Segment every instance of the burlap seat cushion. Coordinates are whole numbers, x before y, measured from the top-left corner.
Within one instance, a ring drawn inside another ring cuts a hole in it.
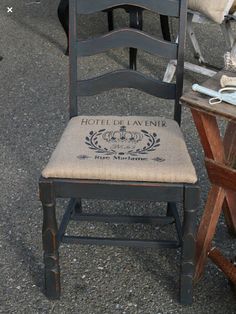
[[[200,12],[201,13],[217,23],[221,24],[224,20],[224,16],[228,14],[230,10],[235,3],[235,0],[188,0],[188,8],[194,11]]]
[[[174,121],[159,117],[147,117],[91,116],[81,116],[72,118],[69,122],[48,164],[42,173],[43,177],[50,178],[90,179],[111,180],[134,181],[193,183],[197,182],[197,177],[185,144],[184,139],[178,124]]]

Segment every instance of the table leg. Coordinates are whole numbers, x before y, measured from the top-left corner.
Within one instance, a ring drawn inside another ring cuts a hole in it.
[[[203,147],[205,155],[207,158],[223,163],[225,162],[224,150],[224,146],[221,138],[219,128],[217,122],[216,117],[203,113],[198,112],[192,109],[192,114],[195,124],[196,128],[197,128],[201,143]]]
[[[223,210],[225,219],[228,229],[229,233],[234,236],[236,236],[236,192],[234,191],[227,190],[226,193],[226,198],[223,206]],[[226,130],[224,140],[224,144],[225,154],[227,158],[227,165],[232,166],[230,167],[236,168],[236,124],[232,122],[229,122]]]
[[[223,271],[227,278],[231,281],[233,285],[236,285],[236,268],[233,263],[233,262],[228,261],[221,253],[218,249],[214,248],[209,252],[209,258]]]
[[[208,198],[201,222],[198,231],[196,249],[196,266],[195,281],[199,280],[203,272],[207,257],[215,231],[219,216],[223,207],[226,222],[230,233],[235,233],[236,229],[236,196],[235,192],[227,190],[220,186],[213,185],[209,193]],[[236,127],[234,123],[229,123],[225,134],[224,141],[222,141],[216,118],[206,113],[195,111],[197,110],[192,109],[192,113],[196,127],[198,131],[205,155],[205,157],[222,165],[226,164],[232,167],[235,162],[236,150]]]
[[[234,191],[227,190],[226,192],[226,196],[225,201],[223,205],[223,211],[225,219],[225,221],[227,225],[229,234],[233,236],[236,236],[236,192]]]
[[[208,253],[211,245],[212,240],[214,236],[217,224],[220,214],[222,210],[222,206],[225,198],[225,192],[223,188],[219,187],[213,185],[209,193],[205,209],[198,230],[196,242],[196,267],[194,279],[196,283],[201,277],[207,258]]]

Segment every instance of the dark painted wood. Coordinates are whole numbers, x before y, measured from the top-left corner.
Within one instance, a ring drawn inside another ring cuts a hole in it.
[[[53,299],[58,299],[60,296],[60,274],[59,259],[58,246],[57,233],[58,229],[57,224],[55,210],[55,197],[53,187],[53,182],[49,180],[47,181],[40,181],[40,198],[42,202],[43,210],[43,222],[42,235],[44,255],[45,275],[45,293],[48,298]]]
[[[77,198],[76,201],[74,208],[74,214],[78,214],[82,213],[82,202],[81,198]]]
[[[147,216],[143,215],[141,216],[119,215],[114,215],[96,214],[80,213],[82,214],[73,215],[72,219],[74,220],[83,221],[92,221],[101,222],[112,223],[121,224],[125,223],[132,224],[144,223],[151,224],[156,224],[164,226],[165,225],[171,224],[176,220],[172,217],[158,216]]]
[[[57,12],[59,20],[66,34],[67,40],[67,46],[66,50],[65,55],[68,55],[69,53],[69,0],[61,0],[59,4]]]
[[[143,9],[131,6],[129,10],[130,22],[130,28],[134,28],[137,29],[142,30],[143,26]],[[130,69],[135,70],[137,70],[137,50],[136,48],[132,48],[134,46],[130,45],[131,48],[129,49],[129,59],[130,63],[129,65]]]
[[[200,197],[199,196],[199,188],[191,186],[186,185],[184,195],[185,195],[184,206],[183,234],[183,244],[181,254],[182,263],[181,263],[180,286],[180,299],[182,304],[191,304],[193,296],[193,279],[195,264],[194,260],[195,256],[195,230],[196,214],[196,210],[199,204]]]
[[[168,16],[166,16],[160,15],[161,28],[163,37],[163,39],[170,42],[171,41],[171,37],[169,25],[169,21]]]
[[[167,99],[175,99],[175,94],[176,88],[175,84],[167,83],[147,76],[139,72],[131,70],[117,70],[91,79],[78,81],[77,86],[77,95],[84,96],[89,96],[104,92],[105,91],[117,88],[134,88],[147,93],[154,96]]]
[[[71,198],[69,202],[66,210],[62,218],[60,226],[57,234],[57,238],[58,242],[61,242],[62,238],[64,235],[66,231],[66,229],[68,225],[72,215],[74,213],[74,209],[76,205],[77,201],[77,199],[75,198]]]
[[[102,181],[98,180],[80,180],[53,178],[48,179],[40,178],[40,193],[44,211],[44,226],[43,231],[44,237],[45,263],[46,292],[49,297],[59,297],[60,293],[59,274],[59,263],[58,250],[59,242],[86,244],[111,245],[140,247],[163,248],[177,248],[182,246],[181,288],[180,299],[183,304],[189,304],[192,300],[192,285],[194,245],[194,222],[198,196],[195,185],[147,182]],[[181,65],[177,73],[177,80],[183,80],[183,57],[186,11],[186,0],[181,0],[181,8],[179,8],[179,0],[130,0],[126,2],[115,0],[108,1],[70,0],[70,7],[70,96],[70,117],[77,115],[77,95],[92,95],[113,88],[136,88],[156,96],[168,99],[175,99],[177,104],[183,82],[177,83],[177,90],[175,84],[164,83],[134,71],[128,70],[118,71],[85,81],[77,81],[77,12],[88,13],[120,5],[125,6],[136,5],[168,15],[179,14],[181,9],[180,36],[177,59]],[[133,223],[154,223],[162,224],[175,222],[179,241],[127,239],[66,236],[65,231],[69,222],[73,217],[79,221],[95,219],[95,221],[103,221]],[[75,211],[77,200],[82,198],[90,199],[129,200],[150,200],[169,203],[171,215],[163,218],[157,217],[132,217],[128,216],[118,217],[104,215],[82,214],[80,210]],[[55,198],[70,198],[71,200],[58,230],[56,222],[55,203]],[[182,229],[176,206],[177,202],[184,203],[184,223]],[[130,47],[130,41],[134,40],[136,44],[152,51],[155,48],[145,47],[139,37],[140,44],[134,37],[137,35],[131,35],[130,40],[126,40],[126,44]],[[111,40],[112,34],[108,43],[116,46],[121,44],[117,38]],[[180,111],[177,116],[175,111],[175,118],[179,123]],[[152,46],[154,42],[146,41],[147,46]]]
[[[186,32],[187,14],[187,0],[182,0],[180,3],[180,10],[179,27],[178,48],[177,64],[176,69],[176,96],[175,100],[174,119],[180,124],[181,122],[181,110],[180,97],[182,96],[183,90],[183,86],[184,64],[184,57]]]
[[[162,15],[178,17],[180,10],[179,5],[180,1],[178,0],[136,0],[108,0],[110,1],[104,0],[95,1],[93,0],[77,0],[78,4],[77,9],[77,14],[89,14],[99,12],[108,9],[116,7],[125,5],[129,5],[138,7],[158,13],[162,14]]]
[[[78,197],[92,199],[98,199],[117,200],[121,199],[126,200],[148,200],[159,201],[182,202],[183,194],[184,184],[172,184],[158,183],[138,182],[116,181],[82,180],[59,179],[53,178],[55,192],[57,197],[66,198],[74,198]]]
[[[67,46],[66,50],[65,55],[69,55],[69,0],[61,0],[58,7],[58,17],[61,24],[66,34],[67,38]],[[130,27],[142,30],[143,22],[143,9],[138,8],[131,6],[122,6],[127,12],[130,16]],[[171,41],[170,32],[169,27],[168,16],[160,15],[161,27],[164,40]],[[137,49],[130,48],[130,69],[137,70],[137,61],[136,63],[137,55]],[[113,9],[107,10],[108,31],[114,30],[114,18]],[[135,20],[133,17],[135,14]]]
[[[109,31],[113,31],[114,29],[114,17],[113,10],[108,10],[107,12],[108,28]]]
[[[65,236],[62,238],[62,242],[65,243],[75,244],[98,245],[118,246],[122,247],[124,246],[140,248],[142,247],[151,248],[173,248],[175,249],[179,247],[179,245],[177,241],[159,241],[151,240],[129,239],[107,238],[90,237],[74,236]]]
[[[168,202],[167,211],[168,216],[174,218],[176,230],[178,237],[180,245],[182,245],[182,225],[179,216],[177,208],[176,203],[172,202]]]
[[[69,55],[69,0],[61,0],[59,4],[58,9],[57,11],[59,20],[66,34],[67,40],[67,47],[65,53],[65,55]],[[113,16],[113,11],[112,9],[107,11],[108,29],[110,31],[112,31],[114,29]]]
[[[127,28],[122,28],[124,29],[119,29],[98,37],[77,42],[77,52],[79,56],[87,56],[103,52],[109,49],[124,47],[131,47],[135,48],[142,49],[147,52],[161,56],[171,59],[177,59],[177,44],[166,41],[160,40],[139,30]]]
[[[76,0],[70,0],[69,15],[69,29],[70,33],[69,40],[69,90],[69,106],[70,118],[77,116],[78,112],[77,95],[76,91],[77,89],[77,59],[76,46],[77,36],[77,32],[76,5]]]
[[[65,55],[69,55],[69,0],[61,0],[58,7],[58,17],[61,24],[66,34],[67,38],[67,46],[66,50]],[[142,15],[143,10],[137,7],[126,5],[120,7],[125,9],[130,16],[130,27],[142,30],[143,22],[143,13]],[[168,16],[160,15],[161,26],[163,37],[166,41],[171,41],[169,26],[168,20]],[[137,48],[130,48],[129,52],[130,56],[129,61],[130,65],[130,69],[137,70]],[[114,18],[113,9],[109,9],[111,10],[107,10],[108,30],[110,31],[114,30]]]

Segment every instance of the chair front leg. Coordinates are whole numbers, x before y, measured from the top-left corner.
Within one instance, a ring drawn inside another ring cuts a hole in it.
[[[199,188],[195,186],[185,186],[184,205],[184,210],[183,233],[183,239],[181,257],[181,262],[180,285],[180,304],[191,304],[193,297],[193,278],[195,266],[195,232],[196,214],[196,210],[198,206],[199,202]]]
[[[42,202],[43,210],[43,222],[42,235],[44,255],[45,277],[45,293],[48,298],[53,299],[58,299],[60,296],[60,273],[59,260],[58,245],[57,234],[58,230],[56,218],[55,207],[55,199],[53,191],[53,186],[52,182],[44,180],[46,182],[40,182],[40,197]]]

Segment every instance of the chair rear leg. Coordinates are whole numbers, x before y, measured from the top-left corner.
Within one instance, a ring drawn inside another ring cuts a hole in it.
[[[162,33],[163,39],[167,41],[171,41],[171,37],[170,33],[169,22],[168,16],[160,15],[160,20]]]
[[[42,235],[44,255],[45,277],[45,293],[48,298],[53,299],[59,299],[60,295],[60,273],[59,260],[58,245],[57,234],[58,230],[56,218],[55,207],[55,200],[52,182],[44,180],[46,181],[40,183],[40,198],[42,202],[43,210],[43,222]]]
[[[142,30],[143,26],[143,16],[142,14],[143,10],[136,7],[131,7],[130,9],[129,7],[130,23],[130,27],[133,28],[140,30]],[[137,49],[135,48],[130,48],[129,53],[129,65],[130,69],[135,70],[137,69]]]
[[[78,214],[82,213],[82,203],[80,198],[79,197],[76,201],[75,207],[74,208],[74,212]]]
[[[184,205],[184,210],[183,233],[183,238],[181,260],[180,285],[180,304],[191,304],[193,297],[193,278],[195,267],[195,232],[196,212],[199,202],[199,188],[196,186],[185,186]]]
[[[108,28],[109,31],[113,31],[114,29],[114,19],[113,10],[107,10],[107,14]]]
[[[166,216],[171,217],[173,216],[171,208],[171,203],[168,202],[167,205],[167,209]]]
[[[59,4],[58,9],[57,11],[59,20],[66,34],[67,38],[67,48],[65,54],[66,55],[70,54],[69,53],[69,0],[61,0]]]

